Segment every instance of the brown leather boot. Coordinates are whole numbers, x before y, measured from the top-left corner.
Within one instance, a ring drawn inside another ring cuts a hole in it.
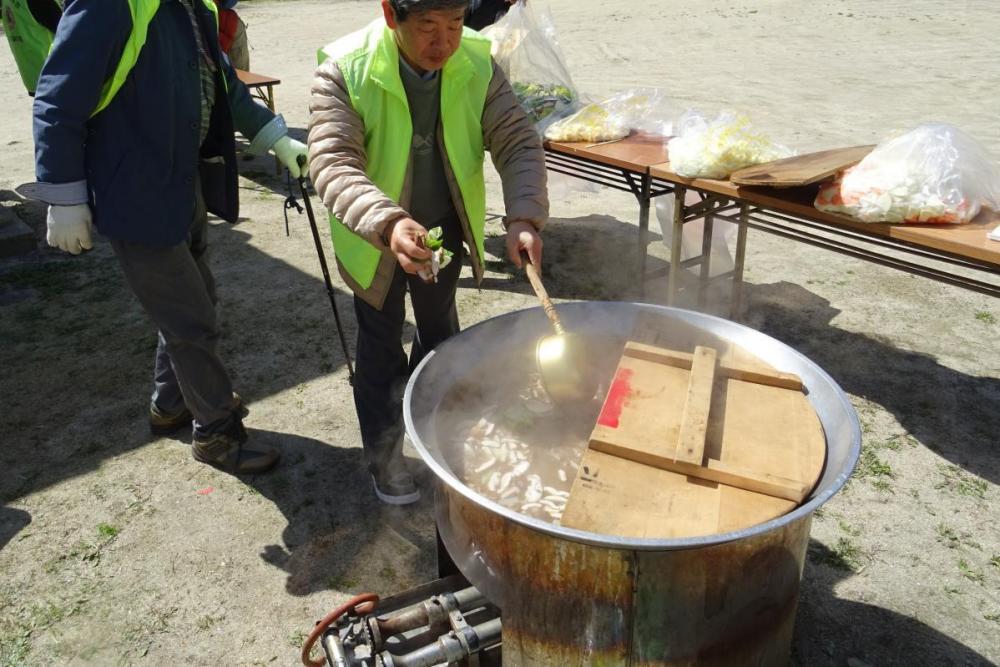
[[[162,411],[155,405],[151,403],[149,417],[150,432],[154,435],[170,435],[184,428],[191,428],[193,417],[192,413],[185,406],[180,412],[169,414]],[[240,396],[233,392],[233,409],[238,412],[241,419],[246,417],[249,413]]]
[[[278,463],[280,455],[276,449],[260,443],[249,443],[246,431],[241,421],[237,420],[227,431],[202,437],[195,437],[192,448],[192,456],[196,460],[232,474],[254,474],[268,471]]]

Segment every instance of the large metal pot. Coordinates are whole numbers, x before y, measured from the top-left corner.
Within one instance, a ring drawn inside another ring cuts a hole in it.
[[[688,539],[629,539],[566,528],[517,513],[471,490],[455,472],[446,443],[439,437],[436,410],[455,383],[476,373],[488,359],[510,359],[511,372],[527,371],[535,339],[547,332],[547,320],[539,308],[509,314],[478,324],[441,345],[414,371],[405,392],[404,411],[408,436],[437,479],[435,511],[438,530],[451,557],[468,580],[502,609],[504,664],[509,665],[774,665],[787,663],[800,582],[813,512],[843,486],[860,456],[860,428],[857,416],[842,390],[822,369],[789,347],[761,333],[729,321],[689,311],[640,304],[585,302],[559,305],[566,329],[587,335],[596,344],[595,363],[610,375],[639,313],[647,311],[669,319],[670,344],[682,350],[702,343],[723,351],[734,345],[746,349],[779,370],[800,375],[825,431],[828,450],[823,476],[807,501],[789,514],[744,530]],[[494,374],[477,379],[484,384],[499,381]]]

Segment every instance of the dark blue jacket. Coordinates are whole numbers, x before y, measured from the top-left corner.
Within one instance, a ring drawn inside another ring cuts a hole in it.
[[[233,223],[238,217],[238,188],[233,127],[252,140],[251,151],[262,153],[287,131],[281,118],[253,100],[221,53],[213,17],[200,0],[195,0],[204,39],[218,67],[215,104],[207,137],[199,146],[201,88],[197,46],[188,14],[177,0],[164,0],[149,26],[147,38],[134,68],[112,102],[92,119],[104,83],[112,77],[133,26],[127,0],[69,0],[59,24],[52,50],[41,74],[34,102],[34,129],[37,181],[29,195],[53,204],[91,203],[96,227],[106,237],[154,245],[173,245],[184,241],[194,213],[195,178],[201,178],[208,210]]]

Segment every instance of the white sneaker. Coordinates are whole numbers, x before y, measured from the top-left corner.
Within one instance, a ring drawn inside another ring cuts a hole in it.
[[[386,504],[398,506],[411,504],[420,500],[421,494],[410,473],[396,473],[391,479],[380,481],[376,476],[372,474],[373,486],[377,497]]]

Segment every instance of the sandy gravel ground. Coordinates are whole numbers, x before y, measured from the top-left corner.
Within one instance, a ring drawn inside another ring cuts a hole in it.
[[[266,158],[243,162],[243,221],[234,228],[216,223],[212,237],[225,333],[222,351],[251,410],[251,435],[282,447],[285,464],[273,475],[240,481],[193,462],[183,441],[149,437],[145,420],[154,337],[149,323],[125,287],[107,243],[75,260],[44,248],[44,209],[17,201],[9,190],[33,176],[29,109],[7,49],[0,49],[0,201],[38,230],[39,251],[0,265],[0,665],[291,665],[311,623],[352,592],[396,592],[436,576],[430,502],[390,511],[376,502],[360,465],[359,438],[346,374],[305,218],[294,215],[286,238],[282,216],[283,184]],[[856,476],[814,521],[793,649],[796,665],[985,665],[1000,662],[1000,380],[1000,306],[990,298],[751,231],[749,241],[745,321],[814,358],[848,391],[864,426],[864,456]],[[936,119],[958,124],[1000,157],[1000,16],[991,0],[944,3],[925,0],[721,2],[550,0],[568,60],[580,89],[597,96],[635,85],[661,85],[680,110],[691,105],[745,109],[761,127],[799,150],[872,142],[894,129]],[[546,240],[548,289],[559,299],[637,299],[629,261],[637,236],[635,202],[621,193],[572,191],[557,185]],[[276,101],[292,127],[305,128],[308,87],[317,47],[363,24],[375,11],[375,0],[341,1],[242,2],[249,28],[252,70],[282,78]],[[458,294],[464,325],[534,304],[528,284],[501,259],[502,239],[494,238],[488,283],[478,292],[466,275]],[[339,302],[354,333],[349,299],[338,280]],[[662,299],[663,285],[653,285],[650,298]],[[502,204],[492,185],[491,209]]]

